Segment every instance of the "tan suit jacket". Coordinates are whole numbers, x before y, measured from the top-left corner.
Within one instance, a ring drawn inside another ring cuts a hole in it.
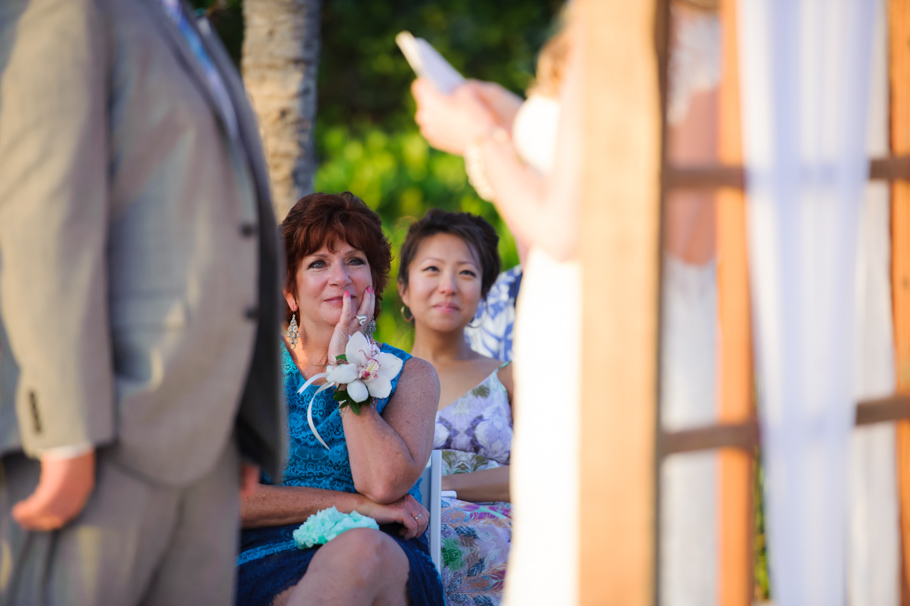
[[[0,411],[0,454],[21,451],[34,456],[48,449],[92,443],[120,466],[160,484],[185,485],[211,469],[234,433],[244,454],[278,477],[282,463],[285,425],[281,400],[279,342],[281,256],[257,127],[239,78],[221,44],[204,26],[198,31],[227,88],[238,127],[232,134],[197,58],[156,0],[1,0],[0,5]]]

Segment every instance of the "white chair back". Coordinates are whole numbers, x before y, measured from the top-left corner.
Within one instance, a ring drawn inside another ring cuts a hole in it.
[[[429,512],[429,545],[431,557],[438,570],[441,570],[441,524],[440,520],[441,512],[441,479],[442,471],[441,452],[434,450],[421,477],[422,481],[421,488],[423,505]]]

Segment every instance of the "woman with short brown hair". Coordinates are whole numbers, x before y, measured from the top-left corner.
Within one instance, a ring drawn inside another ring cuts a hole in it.
[[[242,552],[238,561],[238,604],[327,604],[443,604],[441,585],[425,539],[428,513],[419,502],[418,480],[427,463],[432,446],[434,415],[439,396],[439,383],[431,365],[390,346],[371,341],[371,329],[390,266],[390,250],[378,216],[352,193],[306,195],[292,209],[280,227],[287,255],[287,273],[284,292],[289,327],[282,350],[285,394],[288,402],[289,456],[281,482],[266,478],[242,504]],[[374,519],[381,528],[351,528],[321,546],[298,548],[293,532],[312,515],[333,506],[342,514],[356,512]],[[344,381],[338,377],[353,366],[357,367]],[[326,381],[333,381],[335,386],[323,389]],[[350,404],[341,409],[339,399]]]

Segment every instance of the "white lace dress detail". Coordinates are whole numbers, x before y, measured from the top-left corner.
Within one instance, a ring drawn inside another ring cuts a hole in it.
[[[680,10],[671,5],[672,17],[679,25],[669,61],[669,88],[667,118],[669,125],[675,125],[681,123],[687,115],[691,98],[695,93],[715,88],[720,81],[721,31],[719,19],[715,13]]]

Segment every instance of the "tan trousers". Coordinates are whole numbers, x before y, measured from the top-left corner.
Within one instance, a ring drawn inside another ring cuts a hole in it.
[[[103,453],[99,453],[96,488],[81,515],[62,530],[51,532],[27,532],[11,519],[11,506],[30,494],[37,482],[40,469],[38,462],[21,455],[11,455],[0,459],[0,606],[84,605],[125,606],[233,605],[234,573],[239,537],[239,459],[233,441],[213,470],[194,484],[183,487],[169,487],[152,484],[110,463]]]

